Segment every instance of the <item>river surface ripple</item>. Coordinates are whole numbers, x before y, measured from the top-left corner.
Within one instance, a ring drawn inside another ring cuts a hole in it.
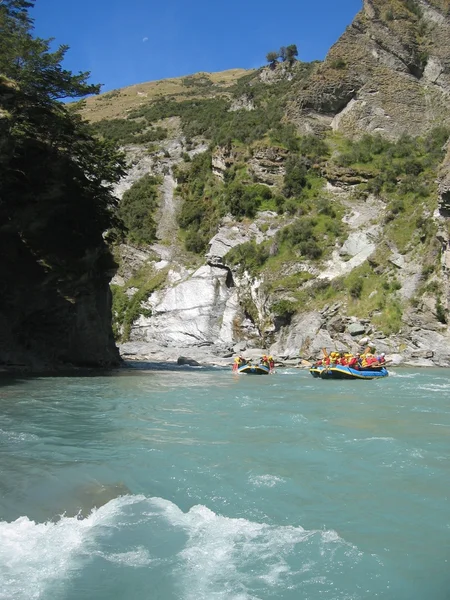
[[[340,600],[449,600],[450,596],[450,369],[409,370],[393,369],[389,377],[379,381],[325,381],[313,379],[306,370],[284,369],[269,377],[235,376],[228,369],[157,368],[133,369],[102,376],[13,379],[0,380],[0,600]]]

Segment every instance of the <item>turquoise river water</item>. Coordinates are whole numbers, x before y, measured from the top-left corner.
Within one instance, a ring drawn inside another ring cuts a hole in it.
[[[307,371],[283,368],[270,377],[238,376],[222,369],[166,368],[162,366],[145,370],[136,368],[102,376],[13,379],[0,380],[0,600],[364,600],[449,600],[450,592],[450,370],[391,369],[390,377],[379,381],[325,381],[313,379]]]

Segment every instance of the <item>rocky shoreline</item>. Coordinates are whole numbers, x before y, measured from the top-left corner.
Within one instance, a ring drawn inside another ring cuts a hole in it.
[[[257,348],[247,348],[237,345],[233,348],[210,344],[199,346],[184,347],[162,346],[147,342],[127,342],[119,346],[121,357],[127,363],[168,363],[176,365],[231,367],[236,355],[240,354],[255,361],[264,354],[272,354],[276,366],[283,367],[308,368],[311,361],[321,354],[309,355],[278,355],[269,349]],[[428,368],[437,367],[450,368],[450,360],[437,364],[432,357],[428,358],[421,356],[408,356],[397,353],[386,353],[386,359],[389,366],[394,367],[413,367]]]

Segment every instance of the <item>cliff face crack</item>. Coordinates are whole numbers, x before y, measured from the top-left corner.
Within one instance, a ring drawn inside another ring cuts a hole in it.
[[[227,266],[225,264],[211,261],[206,261],[208,266],[226,271],[227,275],[226,276],[225,284],[228,289],[236,287],[235,286],[235,284],[233,276],[231,269]]]

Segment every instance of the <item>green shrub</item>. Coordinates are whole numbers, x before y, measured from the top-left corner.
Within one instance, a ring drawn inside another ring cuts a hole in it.
[[[156,127],[144,132],[147,127],[147,123],[143,120],[138,121],[122,118],[116,119],[104,119],[90,125],[90,129],[94,134],[99,135],[104,138],[120,144],[144,144],[150,142],[164,140],[167,136],[167,130],[161,127]]]
[[[345,142],[345,147],[335,160],[340,166],[351,166],[356,169],[361,165],[367,165],[364,169],[364,175],[370,177],[367,183],[364,187],[366,192],[378,195],[386,194],[399,196],[405,203],[405,213],[412,199],[419,200],[429,198],[433,191],[436,169],[444,157],[445,150],[444,146],[449,136],[450,132],[446,127],[438,127],[429,132],[425,137],[414,138],[404,133],[395,143],[385,140],[378,135],[372,136],[367,134],[359,140]],[[394,215],[404,211],[400,210],[387,214],[387,221],[392,220]]]
[[[90,125],[90,129],[92,133],[99,135],[104,138],[122,144],[129,143],[135,139],[136,134],[140,133],[146,126],[145,122],[138,122],[122,118],[118,119],[104,119]]]
[[[240,266],[241,271],[246,270],[254,275],[258,273],[261,268],[269,258],[269,252],[267,244],[258,244],[253,240],[236,246],[229,251],[224,258],[226,264],[231,265]]]
[[[179,183],[178,192],[184,200],[177,218],[180,228],[186,231],[185,242],[186,250],[197,253],[203,253],[207,246],[208,242],[216,232],[219,221],[223,213],[222,206],[218,199],[219,190],[217,183],[213,179],[211,161],[211,152],[206,152],[194,156],[188,165],[190,170],[175,170],[175,175]]]
[[[295,152],[299,150],[299,138],[296,132],[295,126],[291,124],[286,124],[278,123],[272,130],[270,136],[272,143],[282,145],[290,151]]]
[[[206,251],[209,241],[209,236],[207,236],[205,232],[198,229],[194,227],[190,227],[187,232],[185,239],[185,246],[188,251],[198,254],[202,254]]]
[[[119,206],[118,212],[126,228],[129,241],[139,244],[152,244],[156,237],[156,224],[154,216],[158,206],[159,196],[158,187],[162,181],[158,178],[147,174],[132,185],[130,189],[125,192]]]
[[[273,314],[277,317],[282,318],[288,321],[297,311],[297,307],[296,303],[285,299],[281,299],[283,300],[278,301],[271,305],[271,310]]]
[[[391,144],[380,135],[379,134],[373,135],[366,134],[359,140],[348,141],[348,150],[341,153],[338,159],[338,163],[343,166],[348,166],[359,163],[366,164],[371,162],[375,156],[378,156],[387,150]]]
[[[167,130],[161,127],[157,127],[150,129],[141,134],[128,139],[126,143],[143,144],[163,140],[167,138]]]
[[[423,12],[419,4],[414,0],[405,0],[405,5],[408,10],[419,18],[423,17]]]
[[[264,106],[252,111],[241,110],[237,111],[229,111],[230,101],[223,98],[186,100],[179,103],[173,100],[161,100],[140,108],[130,113],[129,118],[143,118],[149,123],[154,123],[164,118],[175,116],[180,117],[184,135],[188,138],[199,136],[212,140],[214,144],[224,145],[234,140],[248,144],[263,137],[272,127],[277,126],[281,123],[282,109],[279,102],[270,99]]]
[[[300,138],[299,147],[299,153],[304,156],[314,161],[322,160],[328,157],[330,152],[329,146],[323,138],[319,136],[315,135],[305,135]]]
[[[309,240],[300,242],[298,246],[301,254],[306,257],[311,259],[315,259],[320,258],[323,252],[322,248],[319,245],[315,240],[311,239]]]
[[[317,210],[318,214],[322,214],[330,217],[334,219],[337,215],[333,205],[332,202],[324,198],[322,198],[318,201],[317,206]]]
[[[299,218],[290,225],[280,230],[277,234],[277,238],[281,243],[286,242],[289,247],[295,247],[301,242],[309,240],[314,234],[314,226],[315,222],[308,218]]]
[[[286,197],[291,198],[294,196],[298,196],[302,194],[303,190],[308,184],[307,173],[308,169],[304,159],[296,156],[292,156],[287,159],[285,167],[286,171],[284,181],[283,193]]]
[[[331,68],[339,70],[346,68],[347,64],[345,60],[342,58],[338,58],[338,59],[331,61],[330,64]]]
[[[225,188],[225,205],[231,214],[239,218],[244,217],[253,218],[256,214],[263,202],[272,198],[272,193],[269,187],[261,184],[245,185],[238,181],[234,181]]]
[[[390,209],[393,215],[396,215],[400,213],[405,211],[405,207],[404,202],[402,199],[394,199],[390,206]]]
[[[357,299],[359,299],[361,296],[363,288],[363,283],[362,279],[357,279],[351,283],[349,287],[349,292],[352,298]]]

